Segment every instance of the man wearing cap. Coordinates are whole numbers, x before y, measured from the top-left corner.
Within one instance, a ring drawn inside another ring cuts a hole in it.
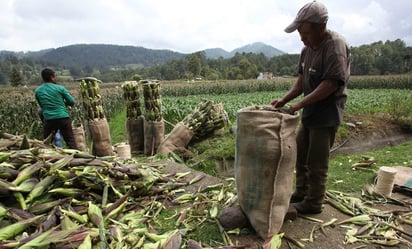
[[[296,188],[291,198],[291,202],[298,212],[304,214],[314,214],[322,212],[322,204],[325,196],[329,161],[329,152],[334,142],[336,131],[342,120],[343,112],[347,97],[346,87],[348,83],[350,72],[350,50],[344,38],[336,32],[327,29],[328,13],[327,9],[321,2],[313,1],[303,6],[299,11],[294,21],[284,31],[290,33],[297,30],[304,45],[300,55],[298,67],[298,79],[291,89],[281,98],[272,100],[271,104],[275,107],[281,107],[303,93],[303,97],[297,102],[290,105],[289,112],[293,113],[303,108],[300,125],[297,136]]]

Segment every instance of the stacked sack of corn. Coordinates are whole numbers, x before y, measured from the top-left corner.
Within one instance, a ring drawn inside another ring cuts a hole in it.
[[[160,91],[160,83],[156,80],[148,81],[150,80],[143,80],[141,82],[143,90],[144,104],[145,109],[144,116],[144,154],[147,155],[153,155],[157,150],[160,144],[164,138],[164,123],[162,115],[162,107]]]
[[[178,123],[170,133],[166,137],[159,147],[158,153],[166,154],[177,149],[185,148],[193,138],[202,139],[212,134],[216,131],[224,127],[228,122],[228,114],[224,111],[222,103],[214,104],[213,101],[206,99],[202,99],[195,108],[192,113],[188,114],[182,121]]]
[[[113,154],[113,148],[112,148],[110,132],[108,123],[104,113],[103,105],[101,97],[99,93],[99,84],[101,81],[93,77],[86,77],[77,80],[80,81],[80,91],[82,99],[84,110],[85,110],[89,128],[93,142],[93,153],[97,156],[107,156]]]
[[[127,81],[122,84],[123,94],[124,99],[126,103],[127,112],[126,113],[126,128],[128,143],[130,144],[131,154],[139,154],[143,153],[144,147],[144,132],[143,127],[144,117],[142,116],[140,98],[140,84],[136,81]]]

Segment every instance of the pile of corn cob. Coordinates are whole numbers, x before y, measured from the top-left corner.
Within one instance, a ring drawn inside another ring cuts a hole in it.
[[[231,206],[236,200],[236,196],[233,192],[234,184],[233,180],[200,188],[193,186],[197,191],[192,194],[182,187],[189,187],[201,181],[205,175],[193,175],[192,171],[170,174],[161,173],[162,165],[139,163],[131,160],[123,161],[115,157],[97,157],[75,150],[51,148],[39,141],[28,139],[24,136],[17,136],[0,133],[0,248],[145,248],[185,248],[184,232],[193,231],[205,222],[214,222],[218,212],[218,205]],[[152,228],[162,222],[158,218],[163,211],[169,211],[167,206],[168,200],[177,212],[173,216],[164,218],[163,222],[175,224],[175,228],[159,233]],[[223,230],[222,237],[227,238],[227,233]]]
[[[409,208],[405,208],[404,211],[398,210],[383,211],[372,207],[375,204],[391,204],[409,207],[412,203],[408,203],[392,198],[383,196],[374,192],[372,186],[366,186],[364,189],[360,198],[336,191],[328,191],[326,201],[331,205],[343,213],[351,216],[350,218],[338,222],[335,218],[329,225],[334,223],[347,229],[345,237],[345,243],[350,244],[357,242],[368,244],[375,244],[383,246],[394,246],[403,243],[411,247],[412,243],[408,241],[408,237],[412,237],[411,233],[406,232],[406,230],[402,229],[401,225],[412,226],[412,214]],[[325,223],[320,225],[325,228]]]
[[[101,96],[99,93],[99,84],[101,81],[93,77],[87,77],[76,80],[80,82],[80,91],[83,102],[83,106],[86,112],[86,118],[89,120],[101,119],[105,118],[105,116]]]
[[[149,121],[162,121],[162,107],[160,91],[160,83],[156,80],[149,81],[147,80],[143,80],[139,82],[142,84],[143,90],[143,94],[145,107],[145,111],[144,115],[146,120]]]
[[[142,115],[140,101],[140,86],[137,81],[127,81],[122,84],[123,94],[124,99],[126,103],[127,110],[126,117],[129,119],[136,119]]]
[[[194,132],[195,136],[200,138],[206,136],[215,130],[222,128],[227,124],[228,120],[228,116],[227,114],[220,105],[216,105],[210,100],[206,99],[202,99],[200,103],[196,106],[192,113],[188,114],[182,121],[183,125],[187,127]]]

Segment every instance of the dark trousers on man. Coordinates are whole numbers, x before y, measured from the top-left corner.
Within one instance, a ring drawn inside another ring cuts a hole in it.
[[[68,148],[73,149],[77,149],[76,143],[74,137],[71,121],[72,120],[68,117],[66,118],[47,120],[45,120],[43,133],[43,137],[44,139],[48,137],[51,133],[55,134],[59,129],[60,131],[62,136]]]
[[[297,144],[296,182],[296,190],[294,194],[295,197],[300,197],[302,204],[294,207],[300,207],[307,208],[309,212],[320,212],[323,201],[325,196],[329,162],[330,149],[333,145],[337,128],[338,127],[306,128],[302,125],[298,131],[296,140]]]

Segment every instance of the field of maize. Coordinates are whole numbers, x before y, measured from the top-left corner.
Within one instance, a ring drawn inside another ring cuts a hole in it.
[[[41,125],[33,95],[34,88],[2,88],[0,96],[0,118],[1,122],[0,153],[0,231],[0,248],[186,248],[203,234],[208,234],[207,248],[223,246],[227,248],[237,248],[229,236],[229,232],[223,231],[216,219],[218,211],[237,202],[233,178],[214,185],[198,187],[192,193],[186,190],[201,181],[204,175],[194,175],[190,172],[169,174],[161,173],[162,164],[120,159],[112,156],[98,158],[82,152],[66,149],[52,149],[41,142]],[[191,83],[175,82],[161,82],[162,116],[170,124],[175,124],[183,120],[205,98],[217,103],[222,103],[231,123],[235,123],[237,110],[250,105],[268,104],[273,98],[279,97],[289,89],[294,79],[280,79],[273,81],[248,81]],[[347,244],[362,241],[368,244],[389,245],[411,244],[403,239],[402,233],[393,224],[400,221],[412,225],[412,216],[407,213],[382,213],[358,203],[382,202],[382,198],[367,194],[364,200],[347,197],[343,193],[329,192],[327,200],[354,218],[340,221],[333,219],[322,224],[323,228],[335,224],[355,224],[365,226],[393,235],[390,239],[378,234],[370,240],[355,233],[349,235]],[[393,109],[401,102],[410,106],[412,99],[410,92],[412,85],[408,76],[352,78],[346,112],[356,114],[393,113]],[[109,119],[127,111],[120,83],[102,83],[100,89],[105,115]],[[77,123],[86,122],[82,105],[78,103],[71,111],[73,121]],[[80,103],[79,84],[71,83],[66,85]],[[280,248],[280,235],[273,237],[269,248]],[[28,136],[14,136],[22,134]]]
[[[250,105],[268,104],[274,98],[282,96],[294,82],[295,78],[282,78],[270,81],[257,81],[198,82],[194,83],[178,82],[161,82],[162,110],[164,120],[172,125],[180,121],[204,98],[210,99],[216,103],[222,103],[229,116],[231,122],[235,122],[237,110]],[[349,96],[346,108],[348,113],[364,114],[383,113],[391,112],[395,100],[402,100],[403,104],[411,100],[410,91],[412,87],[412,76],[406,75],[398,76],[352,77],[349,86]],[[34,88],[9,88],[1,88],[0,97],[0,130],[13,134],[25,134],[33,138],[41,138],[41,122],[37,113],[38,108],[33,95]],[[106,117],[109,120],[121,111],[126,110],[121,83],[101,83],[100,92]],[[82,105],[78,103],[71,111],[72,118],[75,123],[85,123],[85,117]],[[76,100],[81,101],[78,82],[65,84]]]

